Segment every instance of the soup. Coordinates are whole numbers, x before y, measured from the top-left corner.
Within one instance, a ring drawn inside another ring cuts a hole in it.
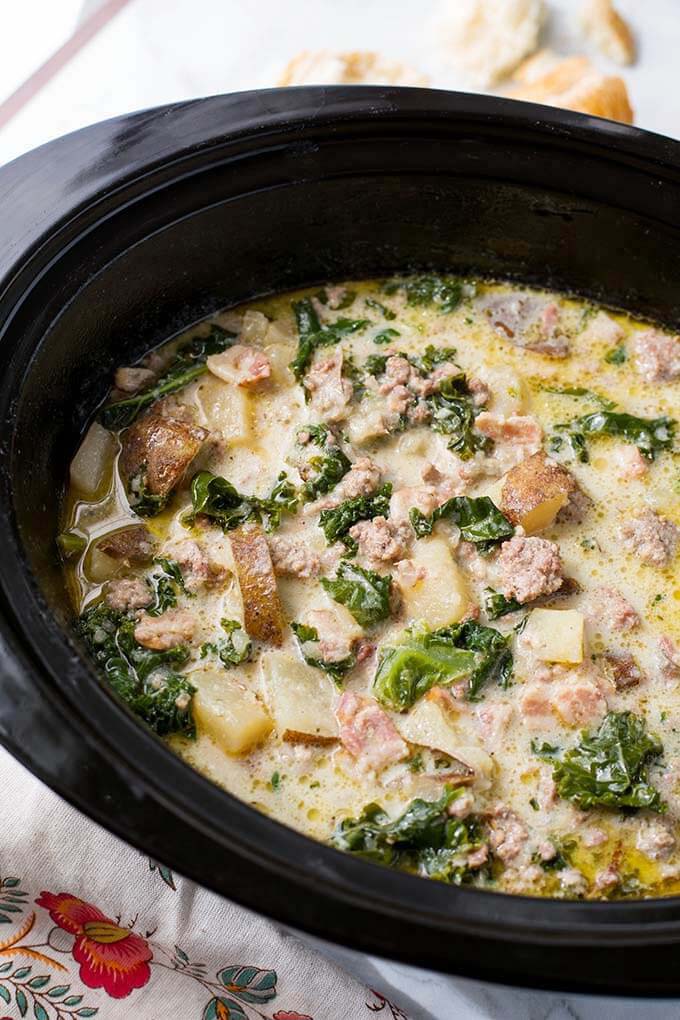
[[[436,274],[329,286],[278,296],[214,315],[115,375],[114,388],[74,457],[59,544],[81,636],[116,695],[191,765],[257,809],[344,851],[440,881],[534,895],[611,898],[677,893],[680,889],[677,816],[680,811],[680,575],[678,567],[680,462],[673,443],[680,388],[680,340],[656,327],[560,294]]]

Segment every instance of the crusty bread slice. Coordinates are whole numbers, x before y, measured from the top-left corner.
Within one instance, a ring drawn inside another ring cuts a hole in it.
[[[422,86],[429,84],[429,79],[418,71],[400,62],[387,60],[375,51],[362,51],[338,52],[329,50],[303,51],[293,57],[284,70],[278,82],[279,86],[288,86],[308,84],[380,84]]]
[[[636,52],[635,38],[628,24],[613,6],[612,0],[589,0],[581,11],[580,22],[585,35],[605,56],[622,65],[634,63]]]
[[[633,123],[634,115],[629,99],[626,84],[621,77],[603,75],[584,57],[576,56],[563,58],[545,49],[520,65],[513,77],[518,84],[510,94],[515,98],[582,112],[601,117],[626,123]]]

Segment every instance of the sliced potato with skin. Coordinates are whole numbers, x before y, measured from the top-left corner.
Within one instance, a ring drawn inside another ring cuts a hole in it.
[[[473,772],[476,785],[488,786],[494,771],[493,759],[480,747],[470,746],[469,735],[465,736],[457,731],[455,712],[446,708],[442,699],[438,695],[438,690],[434,687],[407,715],[396,718],[395,723],[401,735],[409,742],[443,752],[466,766]]]
[[[575,610],[559,610],[544,608],[536,608],[531,612],[522,636],[523,643],[533,651],[537,658],[543,661],[570,664],[580,664],[584,659],[584,615]]]
[[[250,637],[263,642],[280,646],[283,641],[285,622],[268,544],[261,528],[255,525],[247,525],[230,533],[230,543],[243,603],[245,629]]]
[[[468,611],[470,600],[464,576],[454,561],[447,541],[441,537],[422,538],[415,544],[412,562],[415,569],[412,573],[416,582],[410,585],[400,582],[400,588],[406,613],[411,620],[423,620],[433,629],[459,622]]]
[[[338,724],[333,711],[336,694],[333,682],[326,674],[283,652],[271,652],[261,658],[261,672],[264,696],[277,731],[284,741],[322,746],[335,743],[338,737]]]
[[[199,733],[206,733],[226,754],[243,755],[267,738],[272,729],[272,721],[267,712],[253,694],[240,686],[236,680],[227,676],[224,671],[206,670],[191,674],[190,678],[197,688],[193,701],[193,714]]]
[[[528,535],[537,533],[552,524],[560,509],[565,506],[576,487],[574,479],[565,468],[548,458],[540,451],[524,460],[509,471],[505,478],[501,495],[501,510],[512,523],[521,526]]]

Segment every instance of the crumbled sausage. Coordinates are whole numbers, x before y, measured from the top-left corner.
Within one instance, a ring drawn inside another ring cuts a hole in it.
[[[220,353],[209,356],[206,362],[208,370],[218,378],[224,381],[233,383],[241,387],[252,387],[271,376],[271,364],[266,354],[258,348],[241,344],[236,344]]]
[[[191,613],[183,609],[170,609],[156,617],[142,615],[134,630],[134,637],[137,642],[147,648],[157,651],[164,651],[191,640],[194,636],[196,621]]]
[[[554,543],[539,537],[516,536],[502,544],[496,564],[500,577],[498,589],[506,598],[514,598],[521,604],[532,601],[542,595],[551,594],[557,591],[564,581],[563,566],[558,546]]]
[[[349,531],[349,536],[357,542],[360,555],[370,561],[380,563],[395,562],[405,557],[412,535],[410,527],[404,522],[395,522],[382,516],[378,516],[371,520],[358,522]]]
[[[490,829],[490,844],[496,856],[504,862],[512,860],[518,856],[528,838],[528,831],[518,815],[506,806],[501,804],[496,807],[492,812],[489,825]]]
[[[345,500],[368,495],[375,491],[380,483],[382,471],[369,457],[361,457],[356,460],[348,472],[329,495],[314,505],[314,512],[325,509],[336,507]]]
[[[482,302],[482,308],[496,331],[516,346],[523,347],[535,352],[558,358],[565,357],[569,351],[568,339],[561,330],[559,308],[555,303],[528,293],[520,293],[495,295]]]
[[[639,479],[645,477],[649,469],[649,463],[642,454],[637,446],[626,444],[619,444],[614,451],[614,457],[617,468],[617,473],[619,477],[625,481]]]
[[[154,372],[147,368],[139,367],[122,367],[117,369],[114,380],[115,388],[127,394],[134,394],[146,388],[154,381],[156,377]]]
[[[602,586],[594,589],[589,593],[586,607],[587,615],[593,619],[602,623],[616,631],[631,631],[640,625],[640,617],[637,611],[625,597],[617,590],[606,586]]]
[[[558,682],[551,691],[551,700],[553,706],[560,716],[568,725],[581,727],[603,718],[607,710],[607,703],[599,687],[592,681],[577,675]]]
[[[667,680],[674,680],[680,677],[680,649],[672,639],[666,635],[662,635],[659,640],[658,645],[658,661],[662,677]]]
[[[147,562],[153,557],[156,544],[153,537],[144,524],[139,524],[117,530],[106,535],[97,542],[97,548],[110,557],[128,564],[139,564]]]
[[[659,515],[650,509],[647,509],[640,514],[624,522],[621,529],[621,535],[625,548],[636,555],[646,564],[661,568],[667,566],[675,554],[680,536],[680,528],[671,521]]]
[[[142,578],[123,578],[107,582],[105,601],[112,609],[123,612],[147,607],[152,602],[153,596],[149,586]]]
[[[482,434],[498,442],[506,442],[511,444],[532,447],[540,446],[543,434],[540,423],[532,416],[525,416],[515,415],[506,417],[488,412],[481,412],[475,420],[475,428]],[[531,453],[539,451],[531,449]]]
[[[643,821],[637,834],[636,847],[649,858],[655,860],[667,858],[675,847],[676,841],[673,834],[665,824],[654,819],[648,819]]]
[[[190,539],[185,539],[168,546],[164,551],[167,556],[177,562],[182,571],[185,585],[189,591],[195,592],[203,586],[208,587],[214,587],[223,583],[229,573],[223,565],[211,561],[204,549],[198,542]]]
[[[342,376],[343,355],[341,350],[337,350],[328,358],[315,362],[305,376],[305,387],[311,395],[311,409],[320,419],[331,423],[340,421],[347,417],[353,393],[352,382]]]
[[[294,536],[272,535],[268,539],[275,574],[303,578],[317,577],[321,568],[320,557],[313,552],[298,538]]]
[[[623,652],[614,654],[607,654],[603,657],[605,662],[606,672],[614,684],[617,691],[627,690],[631,687],[636,686],[645,679],[644,674],[630,653]]]
[[[680,377],[680,338],[671,336],[654,329],[649,329],[638,334],[632,344],[635,355],[635,362],[637,370],[646,382],[665,382],[672,381]]]
[[[409,754],[408,746],[398,733],[389,717],[373,698],[360,696],[347,690],[341,697],[336,710],[337,719],[340,724],[340,740],[347,751],[365,768],[378,771],[392,763],[401,760]]]
[[[134,505],[138,482],[143,481],[151,494],[165,498],[180,483],[186,470],[209,435],[208,430],[179,419],[149,415],[140,419],[124,432],[122,437],[121,468],[129,486],[131,501]]]

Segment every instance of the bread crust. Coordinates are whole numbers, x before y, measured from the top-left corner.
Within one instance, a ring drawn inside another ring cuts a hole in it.
[[[606,56],[615,62],[625,66],[633,63],[636,56],[635,38],[629,25],[614,7],[611,0],[589,0],[581,12],[581,26],[586,37]]]

